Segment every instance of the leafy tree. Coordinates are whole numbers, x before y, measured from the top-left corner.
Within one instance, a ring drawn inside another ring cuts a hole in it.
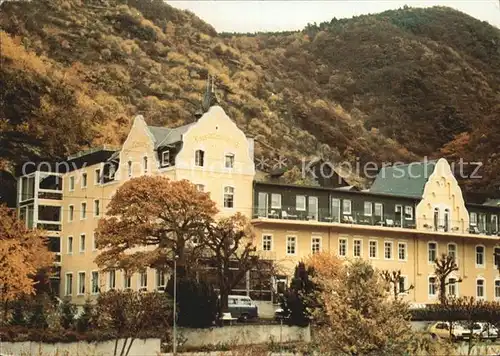
[[[26,304],[24,300],[16,300],[13,304],[13,309],[10,324],[16,326],[24,326],[27,324],[24,311],[26,308]]]
[[[115,290],[99,294],[97,300],[96,309],[97,321],[99,326],[112,332],[115,338],[114,355],[127,356],[134,342],[140,335],[146,331],[153,331],[159,333],[165,333],[171,325],[172,315],[172,304],[165,294],[157,293],[144,293],[132,291],[113,291]],[[119,352],[119,339],[124,339]]]
[[[284,295],[281,305],[285,315],[289,316],[288,321],[291,325],[305,326],[309,324],[312,314],[312,305],[311,301],[313,297],[316,287],[310,277],[313,273],[313,269],[310,267],[306,267],[305,262],[299,262],[295,269],[294,276],[291,281],[289,288]]]
[[[381,272],[382,278],[387,282],[388,288],[392,288],[392,292],[394,300],[398,300],[402,294],[406,293],[415,288],[412,284],[407,288],[401,288],[400,281],[404,280],[401,274],[401,270],[393,271],[385,270]]]
[[[228,310],[228,297],[231,290],[245,277],[246,273],[259,265],[259,256],[255,254],[256,248],[252,243],[254,233],[251,225],[248,219],[240,213],[236,213],[235,215],[219,219],[215,224],[212,224],[207,227],[208,233],[202,242],[206,247],[211,255],[212,264],[216,269],[218,286],[220,291],[220,313]]]
[[[397,301],[389,300],[385,282],[380,278],[380,274],[366,261],[356,260],[341,267],[340,271],[333,271],[334,279],[328,274],[321,273],[315,277],[315,281],[321,286],[321,299],[323,303],[326,316],[326,325],[321,328],[318,339],[322,342],[317,345],[320,351],[338,354],[361,355],[404,354],[407,350],[413,335],[411,330],[410,317],[407,304]]]
[[[214,290],[213,286],[204,281],[198,281],[193,278],[185,278],[177,281],[178,325],[186,327],[201,328],[211,327],[216,318],[217,310],[217,295]],[[167,292],[173,297],[173,277],[171,277],[167,284]]]
[[[3,320],[7,322],[8,303],[24,294],[32,294],[34,291],[34,276],[38,270],[50,266],[53,261],[53,254],[49,252],[45,243],[45,239],[37,230],[28,230],[24,222],[17,219],[13,211],[0,204],[0,300],[4,309]]]
[[[102,267],[132,271],[148,267],[164,269],[171,264],[173,255],[177,256],[177,273],[180,278],[186,275],[186,269],[192,265],[195,260],[187,263],[188,258],[194,255],[187,252],[193,251],[187,241],[194,239],[203,240],[207,225],[211,224],[217,211],[215,204],[207,193],[199,192],[194,185],[186,180],[172,181],[167,178],[159,177],[144,176],[127,181],[117,190],[108,206],[106,217],[100,220],[96,234],[96,243],[101,252],[96,259],[97,264]],[[150,247],[146,250],[142,249],[131,252],[131,250],[138,247]]]
[[[65,297],[62,302],[60,306],[60,324],[62,328],[67,330],[72,328],[74,323],[76,312],[76,306],[71,303],[71,298],[67,297]]]
[[[44,329],[48,328],[47,316],[45,310],[45,306],[42,298],[36,298],[33,308],[33,310],[31,315],[28,321],[28,326],[32,328],[40,329]]]
[[[91,300],[89,299],[88,298],[83,306],[83,311],[76,321],[76,327],[79,332],[84,332],[88,331],[95,316],[94,313],[94,305],[93,305]]]

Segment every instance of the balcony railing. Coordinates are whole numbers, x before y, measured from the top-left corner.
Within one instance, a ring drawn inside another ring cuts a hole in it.
[[[61,191],[39,191],[38,194],[38,198],[41,199],[58,200],[62,200],[63,196],[63,192]]]
[[[284,220],[315,221],[323,222],[378,226],[399,227],[415,229],[416,225],[413,219],[407,219],[398,214],[366,215],[362,212],[353,211],[349,214],[341,212],[333,213],[328,209],[321,208],[314,210],[301,210],[294,207],[283,207],[279,209],[268,209],[256,207],[253,212],[253,218],[264,218]]]
[[[472,234],[483,235],[496,236],[500,236],[500,232],[497,224],[487,223],[471,223],[469,227],[469,231],[468,232]]]

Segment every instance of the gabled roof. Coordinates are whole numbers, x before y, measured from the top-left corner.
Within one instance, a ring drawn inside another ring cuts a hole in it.
[[[173,144],[181,141],[183,134],[187,132],[190,127],[196,123],[191,123],[186,125],[185,125],[174,128],[161,127],[153,126],[147,126],[153,136],[155,141],[155,149]]]
[[[370,192],[387,194],[408,197],[422,197],[425,185],[428,179],[433,172],[437,161],[426,161],[424,162],[418,162],[402,165],[398,165],[387,167],[383,167],[378,174],[373,184],[370,189]]]

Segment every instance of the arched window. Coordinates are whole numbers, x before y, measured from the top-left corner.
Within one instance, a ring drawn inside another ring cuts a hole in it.
[[[439,208],[434,208],[434,230],[436,231],[438,230],[439,222]]]
[[[449,209],[445,209],[444,214],[444,231],[447,232],[449,231],[450,221],[450,213]]]

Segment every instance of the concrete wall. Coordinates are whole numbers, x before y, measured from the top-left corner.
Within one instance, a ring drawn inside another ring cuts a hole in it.
[[[219,344],[234,345],[261,344],[271,342],[281,342],[299,341],[310,342],[311,338],[310,327],[303,328],[294,326],[278,325],[234,325],[222,327],[206,329],[180,329],[179,334],[181,339],[185,340],[182,346],[191,347],[197,347],[205,345],[215,345]]]
[[[89,356],[98,355],[102,356],[113,355],[114,349],[114,341],[108,341],[99,343],[76,342],[72,343],[60,343],[50,344],[34,342],[19,342],[15,343],[5,342],[1,343],[0,353],[4,353],[19,356],[30,355],[59,356]],[[156,356],[160,351],[160,339],[146,339],[144,340],[135,340],[130,351],[129,356]],[[122,341],[120,341],[118,350],[121,350]]]

